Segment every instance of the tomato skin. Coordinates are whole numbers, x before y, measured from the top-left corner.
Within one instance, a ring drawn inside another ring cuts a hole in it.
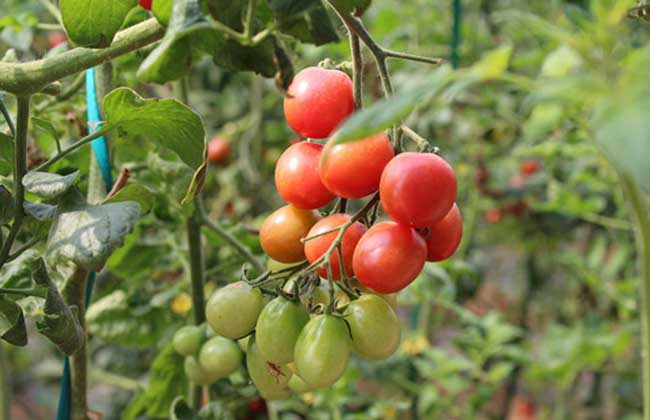
[[[315,388],[307,383],[301,378],[298,375],[294,374],[291,378],[288,384],[289,387],[294,393],[301,394],[315,390]]]
[[[350,77],[342,71],[324,69],[317,67],[309,67],[302,70],[295,76],[288,89],[288,94],[284,99],[284,111],[287,122],[298,134],[308,138],[320,139],[328,137],[340,123],[344,121],[354,110],[353,86]]]
[[[429,228],[429,235],[426,240],[428,250],[427,261],[442,261],[452,256],[460,244],[463,234],[463,226],[461,214],[457,204],[454,204],[451,209],[445,217]]]
[[[197,326],[188,325],[180,328],[175,333],[172,340],[172,345],[177,353],[186,356],[194,355],[198,353],[205,336],[203,329]]]
[[[333,140],[329,140],[324,149],[320,165],[321,178],[326,188],[338,196],[351,199],[364,197],[378,189],[382,172],[394,155],[394,150],[388,137],[383,132],[363,139],[347,143],[334,145]]]
[[[282,396],[289,393],[288,383],[292,375],[291,370],[285,365],[274,364],[265,359],[259,350],[254,336],[252,336],[249,341],[246,357],[247,366],[250,377],[262,396],[266,399],[282,399]]]
[[[347,327],[344,320],[330,315],[317,315],[309,321],[302,331],[295,346],[294,361],[298,375],[309,385],[317,388],[331,386],[342,376],[347,366],[350,354],[350,339]]]
[[[219,336],[215,336],[206,342],[201,348],[199,355],[199,362],[210,376],[214,377],[223,378],[228,376],[234,372],[240,367],[242,359],[242,352],[237,343],[229,339]]]
[[[268,361],[278,364],[285,364],[293,361],[293,354],[296,341],[303,327],[309,320],[309,315],[304,306],[298,302],[292,302],[281,295],[268,303],[262,311],[258,319],[256,329],[256,341],[260,352]]]
[[[344,268],[347,275],[352,277],[353,273],[352,258],[357,244],[367,229],[364,225],[359,222],[354,222],[345,232],[341,241]],[[312,263],[324,254],[329,248],[339,234],[338,230],[330,233],[320,236],[305,242],[304,250],[307,260]],[[326,217],[322,219],[313,226],[306,237],[311,237],[331,230],[341,226],[350,220],[351,216],[346,214],[338,213]],[[338,251],[335,250],[330,258],[333,280],[339,280],[341,276],[339,257]],[[327,271],[325,267],[317,269],[318,274],[322,277],[327,278]]]
[[[285,201],[301,209],[316,209],[324,206],[334,199],[334,195],[323,185],[320,177],[319,166],[323,148],[322,144],[307,142],[301,142],[291,146],[285,150],[278,160],[275,169],[275,183],[279,194]]]
[[[260,230],[260,239],[261,245],[267,255],[271,258],[279,262],[286,263],[292,263],[301,261],[305,259],[304,246],[300,239],[305,237],[311,228],[320,218],[319,214],[315,211],[298,209],[290,204],[280,208],[270,215],[264,222]]]
[[[231,152],[230,147],[229,141],[224,138],[220,136],[215,136],[208,144],[208,162],[212,164],[216,164],[225,163],[230,157]]]
[[[264,299],[262,294],[259,289],[253,288],[242,282],[238,282],[229,285],[218,290],[211,296],[206,305],[206,315],[207,321],[210,326],[217,334],[230,339],[239,339],[252,332],[255,327],[259,314],[264,306]]]
[[[350,302],[346,311],[346,317],[352,336],[352,348],[359,355],[370,360],[382,360],[391,356],[399,347],[401,336],[401,327],[399,319],[388,303],[378,295],[368,294]]]
[[[208,385],[216,382],[219,378],[210,374],[200,363],[196,357],[192,356],[187,356],[184,361],[184,370],[185,374],[189,381],[195,384],[200,385]]]
[[[151,10],[152,6],[153,0],[140,0],[139,3],[141,7],[147,10]]]
[[[531,159],[532,160],[527,160],[520,165],[520,174],[524,176],[531,176],[538,172],[541,166],[539,162],[539,161]]]
[[[353,257],[354,272],[360,283],[375,292],[386,294],[396,292],[404,288],[416,278],[423,268],[427,255],[426,241],[412,228],[392,222],[382,222],[373,226],[361,239],[358,244]]]
[[[407,152],[396,156],[386,167],[381,177],[380,190],[381,202],[386,213],[396,222],[414,227],[421,228],[429,226],[441,219],[449,212],[456,198],[457,188],[457,182],[455,174],[450,165],[442,158],[434,154],[428,154]]]

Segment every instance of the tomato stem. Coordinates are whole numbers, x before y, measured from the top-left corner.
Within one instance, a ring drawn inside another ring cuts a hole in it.
[[[88,275],[88,271],[83,269],[78,268],[71,279],[67,282],[64,292],[66,304],[77,306],[79,323],[84,333],[84,342],[77,352],[70,357],[70,374],[71,386],[70,390],[71,396],[71,408],[70,420],[87,420],[87,400],[87,343],[85,315],[86,308],[85,304],[86,288]]]

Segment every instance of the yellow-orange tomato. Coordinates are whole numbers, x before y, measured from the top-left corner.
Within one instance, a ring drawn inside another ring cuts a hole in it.
[[[261,245],[267,255],[278,262],[287,263],[297,262],[305,259],[304,248],[301,239],[305,237],[313,225],[318,221],[320,217],[318,213],[312,210],[305,210],[299,209],[291,205],[287,205],[280,208],[270,215],[264,222],[260,230],[260,239]]]

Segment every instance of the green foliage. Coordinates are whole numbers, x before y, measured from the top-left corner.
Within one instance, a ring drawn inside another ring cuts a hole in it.
[[[13,138],[1,132],[0,133],[0,175],[5,176],[10,174],[13,167],[14,157],[14,145]]]
[[[27,345],[27,331],[22,310],[18,304],[3,295],[0,295],[0,338],[16,346],[23,346]]]
[[[116,32],[120,29],[125,18],[131,9],[138,4],[137,0],[121,0],[117,2],[110,0],[87,1],[83,0],[61,0],[60,5],[63,23],[70,39],[78,46],[99,48],[106,47],[111,43]]]
[[[44,172],[29,172],[23,179],[23,184],[27,192],[31,193],[45,200],[52,200],[66,193],[75,183],[79,175],[79,171],[77,171],[65,176]]]

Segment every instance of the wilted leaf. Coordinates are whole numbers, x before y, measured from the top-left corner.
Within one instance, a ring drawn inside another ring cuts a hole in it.
[[[125,18],[131,9],[138,4],[138,0],[60,0],[60,8],[64,26],[71,41],[80,46],[102,48],[110,45],[116,32],[120,29]]]
[[[25,201],[23,205],[25,212],[34,218],[39,221],[44,221],[53,219],[56,213],[57,206],[41,203],[34,203],[29,201]]]
[[[28,172],[23,179],[23,184],[27,192],[31,193],[45,199],[53,199],[67,192],[75,182],[79,174],[78,170],[70,174],[64,176],[52,173],[44,172]]]

